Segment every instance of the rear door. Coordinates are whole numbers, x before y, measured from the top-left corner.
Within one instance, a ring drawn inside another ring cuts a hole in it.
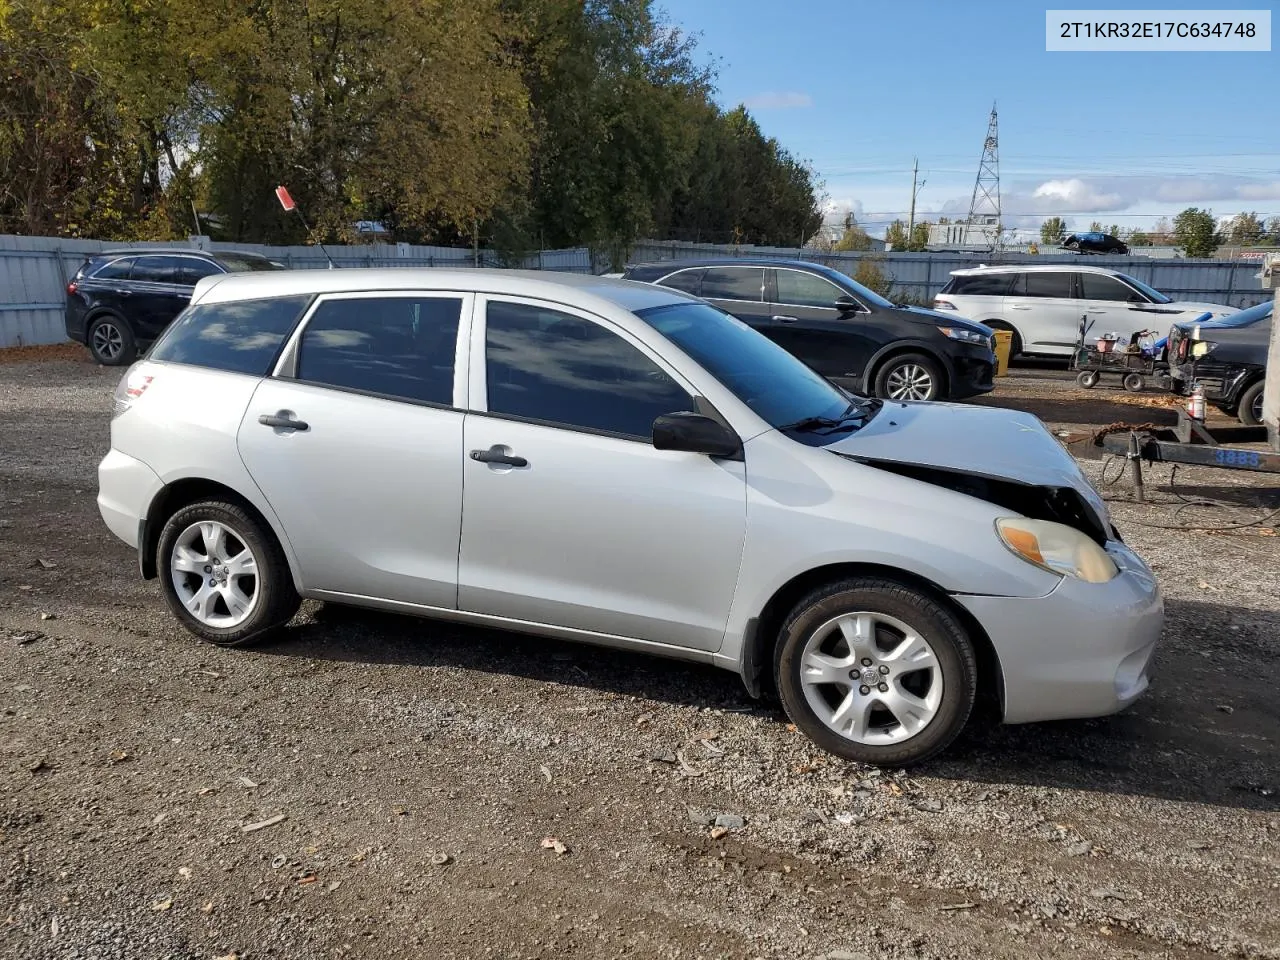
[[[465,376],[455,377],[459,331],[467,328],[473,297],[469,293],[393,293],[328,295],[318,300],[285,351],[275,376],[260,383],[237,436],[242,459],[278,516],[292,544],[307,590],[447,609],[456,608],[458,550],[461,518]]]
[[[154,340],[189,303],[192,288],[183,284],[185,265],[190,258],[172,255],[143,255],[136,258],[130,279],[132,292],[129,317],[138,339],[144,341]]]
[[[135,257],[123,257],[103,264],[82,280],[80,287],[90,301],[91,309],[104,308],[122,316],[129,316],[133,293],[130,283],[130,279]]]
[[[707,268],[701,279],[700,296],[767,335],[772,325],[772,306],[765,301],[765,268],[752,266],[720,266]]]
[[[824,278],[802,270],[780,267],[769,270],[774,280],[769,286],[772,312],[766,335],[827,378],[861,381],[862,374],[878,347],[872,316],[868,308],[860,303],[856,312],[842,314],[834,305],[838,297],[856,297]]]
[[[1009,295],[1005,299],[1009,320],[1017,326],[1022,338],[1024,353],[1070,356],[1078,339],[1086,304],[1078,297],[1074,273],[1069,269],[1057,270],[1028,270],[1017,275]]]

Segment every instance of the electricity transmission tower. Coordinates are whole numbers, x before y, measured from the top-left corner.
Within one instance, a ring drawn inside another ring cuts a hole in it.
[[[993,104],[967,219],[966,241],[973,242],[972,235],[976,233],[984,237],[994,249],[999,243],[1001,235],[1001,217],[998,149],[998,123],[996,105]]]

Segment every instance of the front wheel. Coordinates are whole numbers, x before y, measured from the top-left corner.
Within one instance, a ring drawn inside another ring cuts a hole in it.
[[[894,581],[872,578],[852,578],[815,590],[797,604],[781,631],[775,659],[775,679],[785,711],[798,728],[823,749],[848,760],[896,766],[922,762],[945,749],[963,729],[974,705],[977,680],[976,657],[967,633],[951,612],[930,596]]]
[[[1257,426],[1263,423],[1263,395],[1264,381],[1258,381],[1247,388],[1241,396],[1238,409],[1238,418],[1242,424],[1249,426]]]
[[[177,511],[164,525],[159,540],[158,557],[163,594],[171,610],[191,633],[218,646],[239,646],[288,623],[300,605],[284,554],[271,531],[239,504],[214,500],[192,504]]]
[[[922,354],[905,354],[891,359],[882,366],[876,378],[876,395],[882,399],[924,401],[939,399],[942,385],[942,375],[936,362]]]
[[[1090,389],[1096,386],[1099,380],[1099,374],[1093,370],[1086,370],[1079,373],[1076,379],[1077,384],[1081,387],[1086,389]]]

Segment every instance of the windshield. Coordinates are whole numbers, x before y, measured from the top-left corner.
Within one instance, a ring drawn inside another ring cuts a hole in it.
[[[1144,283],[1130,276],[1120,273],[1115,275],[1132,286],[1139,290],[1155,303],[1165,304],[1173,302],[1170,298]]]
[[[270,271],[282,269],[265,258],[217,254],[218,259],[229,272],[249,272]]]
[[[1217,320],[1214,325],[1227,328],[1238,328],[1250,326],[1263,320],[1271,315],[1274,301],[1266,301],[1262,303]]]
[[[684,302],[637,311],[638,316],[685,352],[763,419],[776,429],[814,417],[839,418],[849,409],[850,399],[821,376],[783,349],[742,322],[706,303]]]

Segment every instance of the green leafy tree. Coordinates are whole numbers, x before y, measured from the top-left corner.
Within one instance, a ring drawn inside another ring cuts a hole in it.
[[[1140,230],[1135,230],[1130,236],[1128,241],[1130,245],[1135,247],[1148,246],[1152,245],[1152,239],[1150,235]]]
[[[904,251],[909,249],[910,242],[908,236],[906,222],[900,219],[896,219],[887,228],[884,237],[886,244],[896,251]]]
[[[1090,223],[1089,230],[1091,232],[1104,232],[1104,228],[1101,222],[1095,220]]]
[[[1117,238],[1121,236],[1122,228],[1117,224],[1112,224],[1105,232]]]
[[[1263,243],[1275,245],[1280,244],[1280,216],[1275,216],[1268,219],[1266,223],[1266,234]]]
[[[1254,245],[1259,243],[1267,233],[1263,222],[1255,212],[1243,212],[1233,217],[1226,230],[1228,240],[1233,244],[1246,245]]]
[[[1191,207],[1182,211],[1174,218],[1172,234],[1173,241],[1184,250],[1185,255],[1190,258],[1210,258],[1220,244],[1216,222],[1211,211]]]
[[[1046,244],[1059,244],[1067,233],[1066,224],[1061,217],[1054,216],[1043,221],[1040,227],[1040,237],[1042,242]]]

